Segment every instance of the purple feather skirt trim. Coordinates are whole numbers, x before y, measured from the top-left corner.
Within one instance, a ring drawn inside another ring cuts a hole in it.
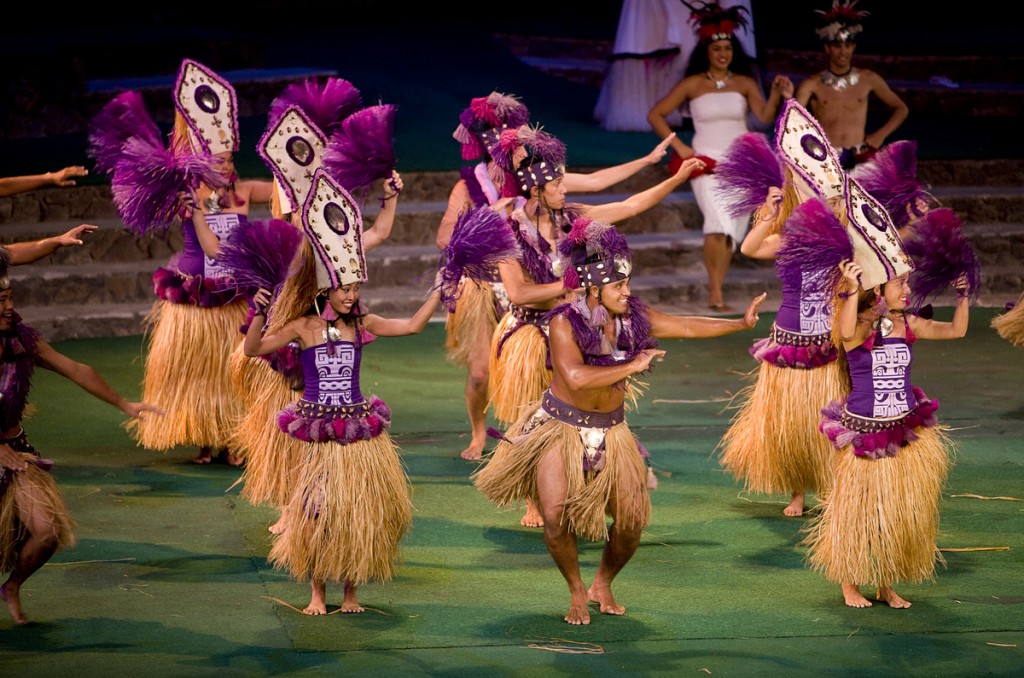
[[[844,402],[834,401],[821,411],[823,416],[818,429],[827,436],[837,450],[841,450],[851,445],[856,456],[874,459],[896,455],[899,449],[918,439],[916,429],[933,427],[938,424],[935,414],[939,407],[938,401],[929,399],[919,387],[912,387],[918,405],[901,418],[894,420],[876,420],[859,417],[845,412]]]
[[[779,329],[773,325],[771,335],[756,341],[749,350],[750,355],[760,362],[766,362],[780,368],[811,369],[824,366],[837,360],[839,356],[839,349],[832,343],[830,335],[802,335]]]
[[[245,298],[244,291],[238,288],[237,283],[231,278],[208,278],[201,275],[185,276],[171,269],[159,268],[153,274],[153,289],[158,298],[170,303],[181,304],[188,304],[206,308],[224,306],[240,298]]]
[[[281,431],[305,442],[325,442],[332,441],[341,444],[348,444],[377,437],[391,425],[391,412],[387,403],[372,395],[367,401],[356,405],[346,406],[326,406],[302,400],[290,404],[277,414],[277,422]]]

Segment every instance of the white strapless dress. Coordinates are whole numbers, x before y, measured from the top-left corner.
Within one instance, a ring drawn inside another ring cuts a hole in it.
[[[738,92],[713,92],[696,97],[689,102],[695,132],[691,144],[696,154],[719,160],[730,145],[736,138],[747,132],[748,109],[746,98]],[[690,182],[703,217],[703,233],[724,233],[731,237],[734,251],[738,248],[748,228],[749,215],[732,219],[726,210],[726,204],[717,191],[717,177],[713,174],[697,177]]]

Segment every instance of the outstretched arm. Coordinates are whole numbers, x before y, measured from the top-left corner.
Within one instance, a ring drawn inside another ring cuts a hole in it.
[[[681,338],[685,339],[718,337],[753,328],[759,320],[758,308],[768,295],[763,293],[751,301],[743,317],[734,319],[693,316],[670,315],[651,309],[651,334],[658,338]]]
[[[145,403],[129,401],[118,393],[94,368],[84,363],[75,361],[53,349],[51,345],[44,341],[40,341],[37,346],[38,356],[37,361],[40,366],[53,371],[69,379],[94,396],[114,406],[130,417],[140,418],[147,410],[163,417],[164,411]]]
[[[580,192],[594,192],[603,190],[630,177],[646,167],[658,164],[665,156],[669,145],[675,137],[675,133],[671,132],[646,156],[618,165],[586,174],[574,173],[565,173],[563,183],[567,193]]]
[[[661,359],[667,352],[660,349],[648,349],[643,351],[630,361],[608,366],[596,366],[586,364],[574,337],[568,319],[563,315],[558,315],[551,319],[549,327],[549,338],[553,368],[557,371],[560,380],[572,390],[601,388],[611,386],[634,374],[645,371],[652,360]]]
[[[0,178],[0,198],[37,189],[44,186],[53,185],[61,187],[74,186],[76,182],[73,177],[83,177],[88,175],[88,171],[82,166],[70,166],[60,170],[37,175],[29,175]]]
[[[94,225],[88,224],[82,224],[61,235],[23,243],[13,243],[6,245],[9,255],[11,265],[19,265],[32,263],[49,255],[62,247],[73,246],[79,246],[84,243],[83,236],[92,233],[98,228]]]
[[[435,280],[435,284],[427,298],[414,315],[408,318],[396,319],[389,319],[373,314],[368,314],[363,321],[364,327],[373,334],[380,336],[405,336],[419,334],[428,323],[439,303],[440,297],[440,289]]]
[[[583,205],[583,214],[592,219],[612,224],[619,222],[643,212],[649,209],[660,202],[687,180],[693,171],[705,168],[705,163],[697,158],[691,157],[684,160],[675,174],[671,177],[650,188],[635,194],[623,201],[598,205]]]

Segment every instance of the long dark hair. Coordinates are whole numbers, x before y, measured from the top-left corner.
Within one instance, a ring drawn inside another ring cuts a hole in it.
[[[754,61],[744,50],[741,44],[735,35],[730,35],[728,39],[733,46],[733,57],[729,69],[732,73],[754,77]],[[685,73],[686,76],[704,74],[710,69],[710,61],[708,55],[708,50],[712,42],[699,42],[691,53]]]

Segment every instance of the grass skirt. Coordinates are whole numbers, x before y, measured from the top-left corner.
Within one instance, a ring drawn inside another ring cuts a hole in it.
[[[520,322],[510,313],[506,313],[493,334],[489,365],[489,401],[495,418],[506,426],[519,419],[524,407],[539,400],[551,382],[552,372],[547,366],[548,339],[543,330],[535,325],[525,324],[512,333],[501,346],[500,356],[497,350],[501,339],[506,332]]]
[[[243,338],[239,331],[248,311],[248,304],[243,297],[227,305],[202,308],[194,305],[156,301],[145,321],[149,342],[146,356],[142,401],[163,409],[166,416],[149,416],[128,421],[125,426],[140,445],[148,449],[167,450],[178,445],[218,448],[226,447],[231,429],[243,413],[243,404],[232,382],[230,367],[232,352]]]
[[[993,318],[991,325],[1003,339],[1018,347],[1024,347],[1024,293],[1022,293],[1013,307],[1009,310]]]
[[[281,374],[273,370],[267,360],[246,357],[239,345],[232,357],[232,378],[245,402],[246,410],[231,432],[227,446],[245,460],[245,468],[238,482],[243,484],[240,495],[251,504],[279,507],[287,503],[294,481],[294,469],[306,444],[289,436],[282,436],[277,423],[277,413],[296,397]]]
[[[845,368],[838,359],[811,369],[783,368],[768,362],[760,362],[756,383],[745,388],[739,395],[746,398],[717,447],[721,465],[736,479],[743,482],[746,490],[761,493],[789,493],[810,489],[819,494],[826,490],[831,481],[835,450],[827,437],[820,433],[821,410],[832,401],[844,397],[848,390]]]
[[[646,485],[647,471],[636,440],[626,421],[609,428],[605,439],[604,466],[598,473],[583,473],[584,447],[576,427],[545,415],[539,424],[534,419],[540,403],[535,401],[510,428],[480,469],[474,473],[473,480],[479,491],[490,501],[500,508],[509,509],[530,498],[539,505],[537,490],[537,466],[548,451],[557,450],[567,482],[567,495],[562,519],[573,534],[591,541],[605,540],[608,536],[606,516],[610,515],[621,528],[646,528],[650,521],[651,505]]]
[[[399,540],[411,526],[412,510],[410,487],[396,447],[387,433],[383,431],[379,436],[345,445],[334,443],[305,443],[297,461],[297,477],[287,510],[289,518],[287,529],[275,537],[268,559],[278,569],[287,569],[294,579],[361,585],[371,580],[387,581],[393,578],[398,557]]]
[[[446,319],[446,339],[447,359],[452,363],[464,366],[469,364],[474,347],[483,333],[491,338],[499,320],[493,287],[488,282],[477,282],[464,277],[461,282],[454,312],[449,314]]]
[[[73,547],[76,543],[74,532],[75,526],[55,480],[50,472],[41,468],[33,462],[39,459],[35,454],[21,453],[22,457],[31,462],[25,470],[14,472],[7,470],[7,474],[13,474],[9,484],[0,499],[0,572],[10,572],[15,567],[22,543],[28,535],[24,525],[19,517],[19,504],[22,514],[42,513],[50,517],[58,538],[58,550]],[[39,500],[43,506],[35,506],[33,497]]]
[[[934,578],[935,564],[944,561],[936,546],[941,492],[949,472],[951,442],[943,429],[939,426],[916,429],[917,439],[900,449],[896,456],[874,459],[855,456],[849,446],[837,454],[834,483],[823,499],[822,509],[805,527],[804,545],[808,548],[807,560],[811,567],[836,584],[891,586],[899,582],[917,582]]]

